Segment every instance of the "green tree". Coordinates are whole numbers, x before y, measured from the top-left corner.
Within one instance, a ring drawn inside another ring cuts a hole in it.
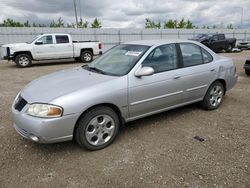
[[[86,21],[84,22],[82,19],[82,17],[78,23],[77,27],[80,28],[87,28],[89,23]]]
[[[178,23],[178,20],[176,26],[177,24],[177,28],[186,28],[186,22],[184,18],[182,18]]]
[[[75,24],[71,23],[73,24],[67,24],[67,26],[65,27],[70,28],[74,28],[75,26]]]
[[[233,24],[229,24],[228,26],[227,24],[227,29],[234,29]]]
[[[25,26],[21,23],[17,21],[12,20],[14,19],[7,18],[6,21],[5,19],[1,25],[3,27],[22,27]]]
[[[145,27],[146,28],[155,28],[160,29],[161,28],[161,24],[159,20],[158,23],[154,23],[156,22],[148,18],[146,18]]]
[[[212,26],[213,29],[217,29],[218,27],[215,25]]]
[[[101,27],[101,23],[96,17],[91,25],[91,28],[101,28],[102,26]]]
[[[31,27],[31,26],[28,20],[26,22],[25,21],[23,25],[25,26],[23,27]]]
[[[195,28],[195,27],[191,21],[189,20],[187,20],[186,25],[187,30],[188,29],[192,29]]]
[[[172,19],[168,19],[170,20],[164,22],[164,27],[165,29],[170,28],[168,29],[172,28],[171,29],[174,28],[175,28],[175,23]]]
[[[52,20],[52,21],[49,25],[49,27],[64,27],[64,23],[62,18],[60,16],[57,21]]]

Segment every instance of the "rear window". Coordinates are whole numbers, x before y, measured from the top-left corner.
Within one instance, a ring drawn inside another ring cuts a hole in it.
[[[69,43],[69,39],[67,35],[56,35],[56,43]]]

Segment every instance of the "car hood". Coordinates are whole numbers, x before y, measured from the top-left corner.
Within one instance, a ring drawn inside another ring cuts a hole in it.
[[[25,43],[14,43],[12,44],[5,44],[1,46],[4,47],[10,47],[11,48],[16,47],[20,47],[21,46],[22,47],[30,45],[31,44]]]
[[[20,93],[22,97],[30,103],[37,103],[35,102],[44,103],[49,103],[53,100],[57,98],[79,90],[87,89],[91,87],[95,87],[99,84],[110,81],[117,78],[117,77],[100,74],[94,72],[90,72],[86,70],[81,67],[70,69],[57,72],[41,77],[29,83]]]

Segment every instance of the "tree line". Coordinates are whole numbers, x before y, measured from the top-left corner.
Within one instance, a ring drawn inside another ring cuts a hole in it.
[[[159,29],[163,28],[164,29],[173,29],[177,28],[184,29],[220,29],[221,27],[215,25],[211,26],[208,26],[204,25],[199,27],[194,25],[190,19],[186,20],[183,18],[179,20],[175,19],[175,20],[171,19],[164,21],[163,25],[160,21],[155,21],[149,18],[146,18],[145,23],[145,28]],[[70,23],[65,24],[63,19],[60,17],[56,20],[52,20],[50,23],[46,24],[34,23],[30,23],[28,20],[24,22],[15,21],[15,20],[9,18],[5,19],[1,24],[0,22],[0,27],[48,27],[59,28],[57,27],[66,28],[64,27],[71,28],[76,28],[76,24],[73,23],[69,24]],[[77,25],[77,28],[101,28],[102,26],[100,21],[96,18],[94,19],[92,23],[90,23],[87,21],[85,21],[81,18]],[[228,24],[225,29],[234,29],[234,27],[232,24]]]
[[[15,20],[9,18],[5,19],[1,24],[0,22],[0,27],[46,27],[59,28],[59,27],[63,28],[67,27],[68,28],[75,28],[76,26],[76,24],[73,23],[69,24],[70,23],[65,24],[62,18],[60,16],[57,20],[53,20],[49,23],[47,24],[33,23],[35,22],[31,23],[28,20],[24,22],[15,21]],[[94,28],[101,28],[101,22],[96,18],[94,19],[92,23],[90,23],[87,21],[85,21],[81,18],[77,25],[77,27],[80,28],[89,28],[87,27]]]
[[[189,20],[190,19],[186,20],[183,18],[179,20],[175,19],[176,20],[170,19],[168,20],[163,23],[163,24],[159,21],[155,21],[149,18],[146,18],[145,23],[145,28],[150,28],[159,29],[163,28],[164,29],[199,29],[219,29],[222,27],[220,26],[215,26],[217,25],[209,26],[205,25],[198,27],[200,26],[196,26]],[[234,29],[234,27],[232,24],[228,24],[226,27],[226,29]]]

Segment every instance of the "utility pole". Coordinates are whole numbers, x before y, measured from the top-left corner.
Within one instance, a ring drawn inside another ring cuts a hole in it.
[[[81,4],[81,1],[79,0],[79,7],[80,19],[82,19]]]
[[[74,7],[75,13],[76,25],[76,29],[78,26],[78,20],[77,13],[76,4],[76,0],[72,0],[74,1]]]

